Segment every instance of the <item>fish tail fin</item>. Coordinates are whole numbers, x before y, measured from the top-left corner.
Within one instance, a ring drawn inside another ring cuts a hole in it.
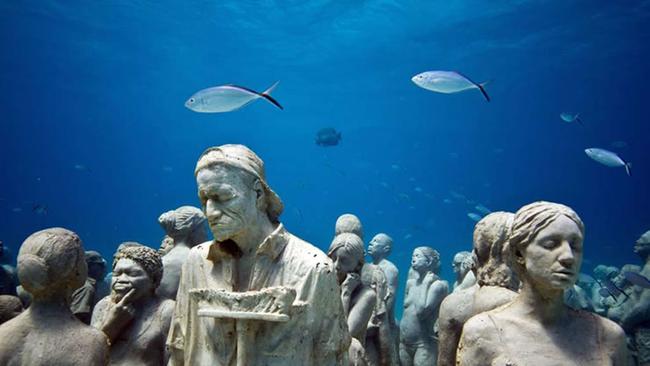
[[[271,97],[270,93],[274,90],[279,83],[279,81],[277,81],[270,87],[259,95],[264,98],[268,101],[273,104],[277,107],[282,110],[284,109],[279,103],[279,102],[272,97]]]
[[[487,81],[482,83],[476,84],[476,85],[479,89],[485,98],[489,103],[491,99],[490,98],[485,89],[485,85],[491,81]]]
[[[585,126],[584,125],[580,117],[580,113],[577,113],[574,118],[576,122],[578,122],[581,126]]]
[[[632,164],[628,162],[623,162],[625,163],[624,165],[626,172],[628,176],[631,176],[631,170]]]

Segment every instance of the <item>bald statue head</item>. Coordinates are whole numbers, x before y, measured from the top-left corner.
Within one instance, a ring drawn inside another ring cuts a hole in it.
[[[356,216],[352,214],[347,213],[338,217],[338,218],[335,224],[335,236],[336,236],[342,233],[351,233],[357,235],[363,242],[363,230],[362,225],[360,219]]]

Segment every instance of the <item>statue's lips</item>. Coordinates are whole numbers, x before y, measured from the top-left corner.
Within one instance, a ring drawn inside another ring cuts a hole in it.
[[[121,292],[129,290],[133,287],[129,284],[123,283],[117,283],[113,285],[113,290]]]

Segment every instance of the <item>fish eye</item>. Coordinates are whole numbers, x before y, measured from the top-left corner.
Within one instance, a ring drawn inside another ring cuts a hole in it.
[[[194,98],[190,98],[189,101],[190,103],[194,103],[195,101],[195,99]]]

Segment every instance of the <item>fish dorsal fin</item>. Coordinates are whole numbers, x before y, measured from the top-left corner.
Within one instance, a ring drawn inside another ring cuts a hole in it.
[[[272,91],[276,88],[279,83],[279,81],[277,81],[262,93],[260,94],[270,95]]]

